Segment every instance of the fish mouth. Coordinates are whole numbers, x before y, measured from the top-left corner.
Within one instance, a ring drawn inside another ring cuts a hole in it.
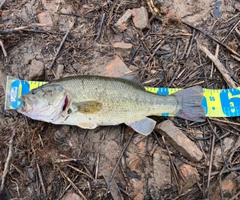
[[[22,97],[21,99],[22,105],[16,109],[18,110],[16,111],[25,112],[29,112],[31,109],[33,104],[31,100],[26,97]],[[26,105],[31,105],[29,107]]]

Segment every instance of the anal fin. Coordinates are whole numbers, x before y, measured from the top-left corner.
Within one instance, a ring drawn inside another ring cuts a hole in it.
[[[152,119],[145,117],[147,118],[144,118],[138,121],[131,123],[124,123],[129,126],[135,131],[139,133],[147,136],[148,135],[152,132],[155,127],[156,123],[157,122]]]

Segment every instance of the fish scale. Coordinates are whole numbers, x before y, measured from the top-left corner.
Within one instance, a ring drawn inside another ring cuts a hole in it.
[[[117,118],[120,120],[124,118],[126,120],[138,120],[142,118],[154,105],[159,105],[159,96],[149,93],[150,96],[146,96],[146,93],[143,87],[139,86],[139,85],[124,79],[117,79],[111,82],[111,78],[102,77],[94,76],[85,76],[81,77],[70,77],[59,80],[61,81],[56,81],[53,83],[58,83],[62,85],[66,90],[71,91],[71,94],[75,94],[73,101],[77,102],[80,98],[81,101],[87,101],[96,99],[96,95],[98,100],[104,104],[103,109],[96,114],[95,118],[91,118],[96,121],[104,116],[105,118],[108,117],[108,120],[111,121],[113,117]],[[168,96],[167,99],[169,103],[167,105],[165,100],[160,103],[163,105],[166,110],[176,110],[168,105],[170,104],[175,103],[173,97]],[[156,114],[153,110],[151,114]],[[128,91],[125,90],[128,85]],[[139,113],[135,114],[137,109]],[[80,88],[76,88],[77,85]],[[89,87],[91,89],[89,92]],[[111,114],[114,113],[114,116]],[[134,93],[139,92],[136,94]]]

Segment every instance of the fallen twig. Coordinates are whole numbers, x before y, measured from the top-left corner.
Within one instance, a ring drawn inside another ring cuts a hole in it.
[[[240,123],[228,121],[227,120],[223,120],[215,118],[210,118],[211,120],[220,122],[228,124],[237,125],[235,126],[240,126]]]
[[[46,195],[46,191],[43,181],[41,171],[39,166],[37,162],[36,167],[37,165],[38,174],[41,186],[42,186],[43,194],[44,192],[44,196],[46,199],[47,193]]]
[[[2,41],[0,39],[0,45],[2,49],[4,56],[7,57],[7,54]]]
[[[0,87],[1,85],[4,91],[5,94],[6,92],[6,76],[2,71],[0,68]]]
[[[7,34],[19,31],[37,32],[38,33],[52,33],[49,31],[40,30],[36,29],[32,29],[32,28],[39,27],[44,27],[49,25],[45,24],[33,23],[35,24],[31,24],[27,26],[24,26],[13,28],[8,29],[0,30],[0,34]]]
[[[110,187],[110,183],[113,179],[117,168],[120,162],[120,160],[121,160],[124,153],[128,147],[130,143],[130,142],[132,139],[134,132],[135,131],[133,131],[128,140],[126,145],[125,146],[122,150],[120,155],[114,168],[112,172],[111,177],[108,182],[107,188],[105,194],[106,197],[108,192],[108,191]]]
[[[100,37],[102,30],[103,23],[105,18],[105,13],[103,13],[103,15],[101,19],[97,33],[97,38],[96,36],[95,41]]]
[[[222,75],[224,79],[228,85],[228,86],[233,88],[237,86],[236,85],[235,83],[230,76],[229,73],[224,66],[219,60],[219,59],[212,54],[206,47],[202,45],[198,42],[198,46],[212,61],[218,69]]]
[[[3,0],[0,4],[0,8],[1,10],[4,4],[5,4],[6,0]]]
[[[76,193],[77,191],[79,195],[85,200],[87,200],[85,196],[84,195],[72,181],[63,171],[60,171],[63,177],[67,179],[67,180],[72,186],[76,191]]]
[[[210,34],[204,31],[199,28],[198,28],[195,26],[188,23],[188,22],[183,21],[181,22],[191,27],[192,28],[193,28],[199,31],[213,40],[219,44],[224,47],[228,50],[235,55],[238,55],[236,56],[240,57],[240,55],[235,51],[228,46],[221,42],[221,41]]]
[[[4,166],[4,169],[2,177],[1,185],[0,189],[0,193],[2,193],[4,189],[5,185],[6,178],[8,173],[9,168],[11,159],[13,154],[13,141],[15,134],[15,129],[14,129],[10,138],[9,143],[9,150],[7,159]]]
[[[95,180],[92,176],[91,174],[86,173],[83,171],[70,165],[66,165],[69,167],[78,172],[87,176],[93,180]]]
[[[71,23],[69,28],[62,40],[57,50],[56,54],[55,54],[53,59],[49,67],[48,66],[49,71],[50,69],[51,71],[54,64],[61,49],[67,37],[75,23],[76,19],[75,17],[72,23]]]
[[[235,30],[240,22],[240,20],[238,20],[236,24],[234,26],[224,38],[222,41],[223,42],[226,40],[233,31],[234,30]]]
[[[212,143],[211,150],[210,159],[209,168],[208,175],[207,184],[207,188],[211,187],[210,186],[210,181],[212,169],[213,158],[213,154],[215,142],[215,134],[213,134]]]

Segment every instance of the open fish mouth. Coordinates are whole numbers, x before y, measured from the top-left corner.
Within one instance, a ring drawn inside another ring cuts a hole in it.
[[[39,106],[37,107],[38,102],[34,102],[36,101],[30,99],[27,97],[22,98],[22,106],[18,108],[18,112],[19,112],[33,119],[38,120],[49,122],[53,122],[59,119],[64,111],[66,110],[69,104],[69,99],[67,95],[64,95],[62,99],[56,104],[55,105],[51,104]]]

